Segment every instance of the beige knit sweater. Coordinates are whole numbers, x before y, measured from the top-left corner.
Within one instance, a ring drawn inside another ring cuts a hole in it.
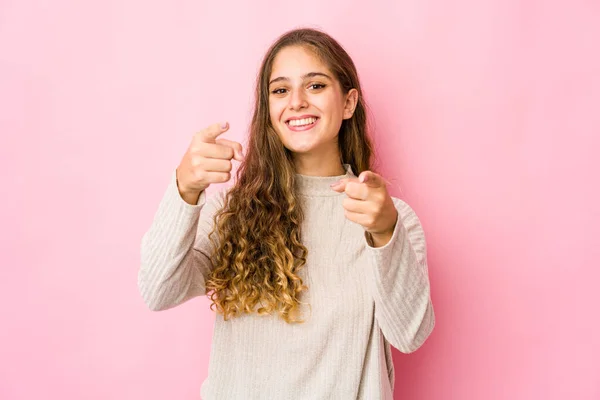
[[[402,200],[392,197],[399,214],[391,241],[379,248],[370,247],[363,227],[345,218],[342,203],[346,195],[332,190],[330,184],[344,177],[356,176],[346,163],[346,175],[327,177],[297,175],[297,193],[305,214],[302,230],[303,243],[309,250],[307,264],[298,272],[309,289],[301,300],[310,304],[301,316],[306,322],[302,324],[288,324],[276,316],[245,315],[225,321],[220,314],[216,314],[208,374],[201,386],[201,398],[205,400],[364,399],[392,399],[394,375],[390,344],[405,354],[413,352],[422,345],[433,329],[435,319],[430,294],[424,232],[414,211]],[[212,267],[209,255],[214,250],[208,238],[215,211],[222,207],[225,190],[208,197],[203,191],[196,205],[189,205],[179,196],[174,173],[149,229],[142,238],[138,286],[144,301],[151,310],[166,310],[199,295],[205,295],[204,282]]]

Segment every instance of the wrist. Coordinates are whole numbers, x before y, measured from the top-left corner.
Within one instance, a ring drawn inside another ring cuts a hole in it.
[[[367,232],[370,237],[370,242],[369,244],[373,247],[381,247],[387,244],[391,240],[395,228],[395,224],[390,230],[388,230],[381,232]]]
[[[176,173],[176,183],[177,189],[181,198],[187,203],[193,205],[197,205],[202,190],[189,189],[182,184],[179,180]]]
[[[384,246],[385,245],[390,241],[392,236],[393,231],[392,233],[387,234],[383,233],[373,234],[375,233],[368,233],[369,236],[370,234],[370,245],[375,248]]]

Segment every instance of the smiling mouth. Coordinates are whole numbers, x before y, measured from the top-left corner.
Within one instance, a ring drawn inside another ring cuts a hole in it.
[[[315,117],[310,117],[306,118],[298,119],[294,119],[287,121],[286,120],[286,125],[292,130],[296,131],[301,130],[306,130],[311,128],[315,125],[319,118]]]

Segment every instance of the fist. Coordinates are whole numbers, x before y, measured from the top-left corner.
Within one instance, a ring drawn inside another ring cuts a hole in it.
[[[198,194],[204,190],[212,183],[223,183],[231,180],[232,159],[243,161],[242,144],[225,139],[216,139],[230,128],[227,122],[221,124],[214,124],[195,134],[177,169],[176,173],[179,191],[182,195],[189,194]]]

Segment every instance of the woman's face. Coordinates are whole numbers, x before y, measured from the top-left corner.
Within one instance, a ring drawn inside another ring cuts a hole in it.
[[[323,156],[338,154],[337,138],[342,121],[351,117],[355,107],[358,93],[355,88],[344,94],[337,80],[327,66],[320,61],[312,52],[301,46],[292,46],[281,49],[275,58],[269,82],[269,109],[271,122],[286,148],[295,153],[312,153]]]

